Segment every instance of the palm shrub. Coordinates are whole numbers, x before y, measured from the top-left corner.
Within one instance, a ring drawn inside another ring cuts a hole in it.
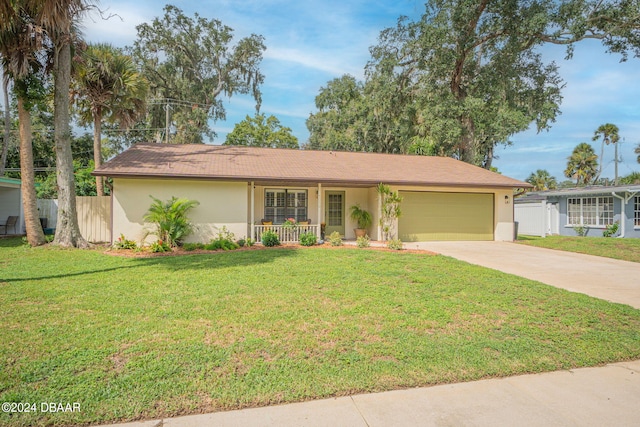
[[[144,220],[155,225],[155,230],[151,232],[170,247],[174,247],[180,245],[185,237],[189,235],[193,230],[193,226],[187,215],[190,210],[200,204],[197,201],[173,197],[169,200],[164,202],[152,196],[149,196],[154,200],[144,217]]]
[[[362,229],[367,229],[372,223],[372,218],[371,214],[367,211],[363,209],[357,204],[350,207],[350,215],[351,219],[357,223],[357,228]]]

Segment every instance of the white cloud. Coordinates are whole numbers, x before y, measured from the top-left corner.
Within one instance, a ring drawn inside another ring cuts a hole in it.
[[[97,11],[92,11],[82,20],[82,30],[88,42],[108,42],[117,46],[122,47],[133,44],[137,36],[136,26],[142,23],[151,21],[155,15],[150,8],[145,8],[143,3],[140,8],[133,4],[112,3],[106,8],[100,8],[101,12]]]
[[[346,59],[345,56],[350,56],[350,53],[338,52],[326,52],[319,50],[312,51],[309,49],[269,47],[265,53],[265,58],[277,61],[293,63],[300,65],[304,67],[322,71],[334,76],[338,77],[344,74],[350,74],[358,78],[362,78],[364,65],[356,64]]]

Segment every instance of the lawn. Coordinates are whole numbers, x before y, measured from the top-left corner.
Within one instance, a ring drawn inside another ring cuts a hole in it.
[[[92,251],[76,251],[51,248],[26,248],[17,240],[0,240],[0,402],[38,403],[38,412],[26,414],[0,413],[0,425],[68,425],[115,422],[315,399],[324,397],[464,381],[585,366],[640,358],[640,310],[569,292],[440,256],[346,248],[275,249],[149,258],[123,258]],[[70,413],[40,413],[40,402],[79,403],[81,411]]]
[[[528,245],[560,250],[587,254],[640,263],[640,239],[634,238],[627,238],[623,239],[615,238],[591,237],[548,236],[544,238],[535,236],[518,236],[517,242]]]

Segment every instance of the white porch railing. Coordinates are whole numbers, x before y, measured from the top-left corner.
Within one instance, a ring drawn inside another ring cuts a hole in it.
[[[298,242],[301,233],[312,233],[317,236],[318,232],[318,225],[297,225],[293,226],[273,225],[255,225],[255,235],[254,237],[257,242],[261,241],[263,233],[269,230],[275,232],[278,236],[280,242],[285,243]]]

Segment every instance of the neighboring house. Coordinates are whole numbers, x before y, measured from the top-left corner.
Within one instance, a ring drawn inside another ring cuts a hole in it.
[[[0,177],[0,227],[0,234],[23,234],[23,228],[24,218],[22,205],[21,186],[21,181],[18,179]],[[10,216],[17,216],[18,220],[15,228],[10,226],[6,231],[4,227],[9,217]]]
[[[640,185],[625,185],[621,186],[598,186],[566,189],[529,193],[523,197],[515,199],[515,219],[518,223],[518,234],[546,235],[555,234],[570,236],[576,236],[580,227],[584,227],[587,236],[601,236],[607,226],[618,223],[620,228],[617,234],[621,237],[640,237]]]
[[[286,218],[294,218],[298,221],[309,221],[308,230],[320,235],[320,222],[325,224],[327,234],[337,231],[346,238],[353,239],[355,224],[349,219],[349,208],[357,203],[373,215],[373,225],[367,230],[372,240],[380,240],[380,202],[376,188],[379,183],[388,184],[404,198],[401,204],[402,215],[396,223],[398,237],[404,241],[439,240],[513,240],[513,189],[531,185],[451,158],[386,154],[202,145],[147,144],[135,145],[94,171],[94,175],[113,178],[112,206],[113,236],[123,234],[129,239],[143,240],[147,226],[142,219],[152,202],[150,195],[165,201],[173,196],[197,200],[200,204],[189,215],[198,228],[189,241],[208,241],[224,226],[238,237],[257,236],[267,228],[278,232]]]

